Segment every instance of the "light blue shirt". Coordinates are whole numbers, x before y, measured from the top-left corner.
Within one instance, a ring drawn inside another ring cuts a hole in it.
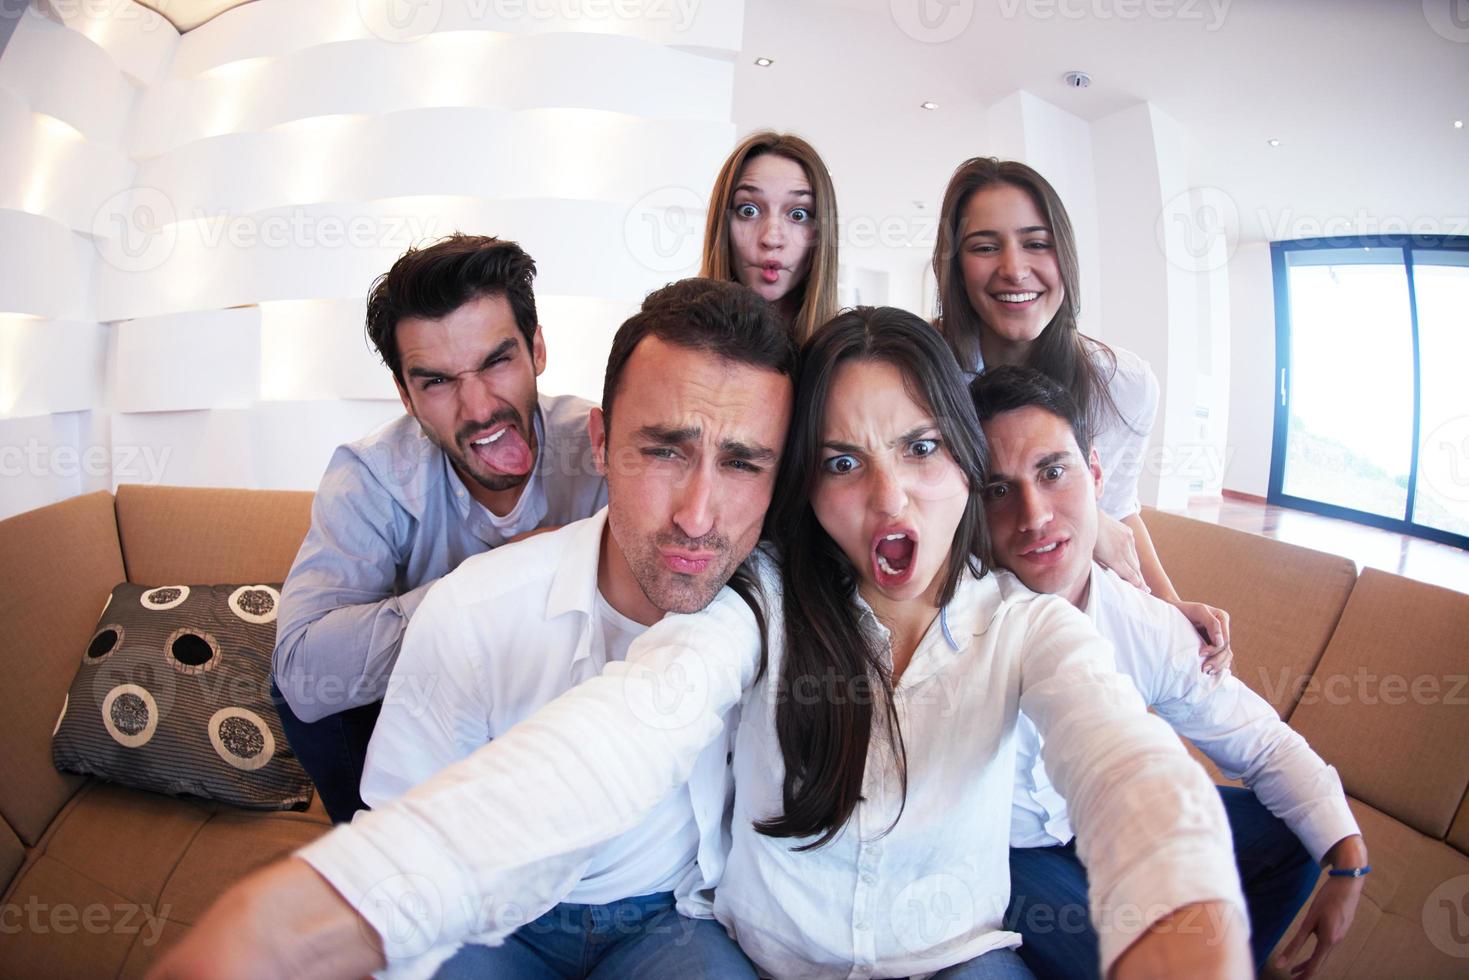
[[[404,415],[361,440],[337,447],[313,502],[311,526],[284,585],[273,664],[274,679],[294,713],[306,723],[381,699],[399,652],[405,627],[431,584],[466,560],[536,527],[565,525],[596,513],[607,503],[606,484],[594,467],[586,425],[591,403],[573,396],[541,396],[535,421],[538,449],[536,465],[513,512],[499,519],[472,498],[445,453],[429,440],[414,417]]]

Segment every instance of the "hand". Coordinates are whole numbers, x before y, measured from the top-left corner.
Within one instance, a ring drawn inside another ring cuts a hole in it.
[[[1361,878],[1338,877],[1328,879],[1321,887],[1307,912],[1297,933],[1276,959],[1275,966],[1282,971],[1288,971],[1293,980],[1308,980],[1324,963],[1332,948],[1345,937],[1351,926],[1365,881]],[[1295,967],[1288,966],[1301,950],[1307,938],[1313,935],[1317,938],[1309,958]]]
[[[1146,593],[1151,592],[1143,577],[1133,529],[1122,522],[1099,511],[1097,534],[1093,557],[1101,565],[1112,570],[1126,582]]]
[[[315,870],[299,859],[284,860],[255,873],[225,891],[194,928],[147,972],[149,980],[269,980],[282,976],[361,977],[386,965],[377,934]]]
[[[1195,627],[1200,633],[1202,641],[1201,648],[1208,654],[1204,666],[1205,673],[1213,673],[1226,668],[1232,663],[1233,655],[1230,649],[1230,616],[1226,611],[1204,603],[1179,600],[1173,603]]]

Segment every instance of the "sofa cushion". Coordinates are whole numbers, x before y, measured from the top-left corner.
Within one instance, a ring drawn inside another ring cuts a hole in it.
[[[1455,847],[1461,852],[1469,856],[1469,795],[1466,795],[1460,806],[1459,810],[1447,836],[1446,842]]]
[[[42,931],[26,927],[0,944],[0,976],[99,976],[140,975],[151,961],[185,932],[220,893],[246,874],[294,851],[329,829],[329,821],[318,805],[305,812],[250,812],[212,802],[194,802],[138,792],[95,781],[88,784],[64,810],[4,901],[23,910],[28,900],[36,908],[106,906],[105,928],[95,936],[80,927],[68,935],[56,932],[41,914]]]
[[[7,824],[0,823],[0,884],[1,894],[25,860],[25,847]]]
[[[1235,675],[1264,698],[1287,720],[1330,638],[1355,582],[1356,568],[1351,560],[1145,507],[1143,517],[1164,566],[1182,598],[1214,604],[1230,613]]]
[[[1348,793],[1429,836],[1441,840],[1447,833],[1469,785],[1469,683],[1464,670],[1463,653],[1469,633],[1469,596],[1369,568],[1363,571],[1329,645],[1290,723],[1323,757],[1337,767]]]
[[[52,764],[50,743],[66,693],[101,610],[114,585],[125,577],[110,494],[100,492],[78,497],[0,521],[0,623],[4,623],[7,664],[4,704],[0,721],[0,813],[24,843],[34,845],[82,780],[58,772]]]
[[[305,492],[216,489],[122,485],[116,493],[117,523],[129,582],[148,584],[179,582],[280,582],[285,579],[309,527],[312,493]]]
[[[150,588],[126,582],[115,588],[80,662],[53,745],[56,767],[159,793],[195,796],[263,809],[304,808],[310,798],[311,783],[286,739],[268,689],[279,597],[279,585],[173,585]]]

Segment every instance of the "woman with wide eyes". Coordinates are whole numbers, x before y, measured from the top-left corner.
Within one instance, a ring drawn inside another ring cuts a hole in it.
[[[1159,384],[1148,364],[1131,351],[1112,347],[1079,333],[1078,259],[1070,219],[1056,191],[1044,177],[1023,163],[979,157],[965,161],[954,173],[945,192],[933,262],[940,308],[937,325],[965,370],[978,374],[991,365],[1012,364],[1035,368],[1067,388],[1085,410],[1104,474],[1096,560],[1133,584],[1177,606],[1205,637],[1205,669],[1211,672],[1230,663],[1228,613],[1204,603],[1182,601],[1164,569],[1140,515],[1138,482],[1159,399]]]
[[[827,168],[811,145],[797,136],[762,130],[744,139],[723,164],[710,197],[700,276],[744,283],[777,307],[801,342],[836,312],[837,254],[837,212],[834,192]]]

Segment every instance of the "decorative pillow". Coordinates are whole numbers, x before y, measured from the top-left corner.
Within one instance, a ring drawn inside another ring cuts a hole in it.
[[[91,775],[139,789],[205,798],[257,809],[303,809],[311,799],[312,785],[286,740],[270,694],[271,655],[275,639],[280,585],[166,586],[151,588],[125,583],[114,588],[63,705],[53,740],[53,761],[58,769]]]

